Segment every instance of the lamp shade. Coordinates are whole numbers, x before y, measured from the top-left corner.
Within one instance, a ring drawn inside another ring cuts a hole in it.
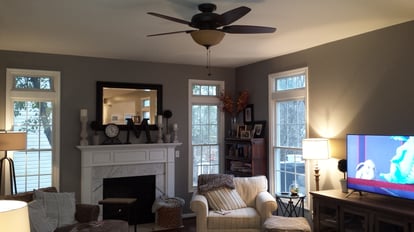
[[[190,33],[194,41],[198,44],[206,47],[207,48],[208,48],[217,44],[221,42],[224,37],[225,33],[221,31],[215,30],[206,30],[202,29],[204,30],[197,30],[193,31]]]
[[[1,231],[25,232],[30,232],[30,227],[28,209],[27,203],[22,201],[8,200],[0,200],[0,225]]]
[[[308,139],[304,139],[302,145],[302,151],[303,159],[316,160],[328,159],[329,157],[329,144],[328,139],[320,138],[310,138]]]
[[[22,150],[26,149],[27,140],[27,136],[26,132],[3,132],[5,133],[0,133],[0,151],[5,151]]]

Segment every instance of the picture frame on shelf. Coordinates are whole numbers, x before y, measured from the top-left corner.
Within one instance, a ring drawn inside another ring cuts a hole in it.
[[[243,111],[243,114],[244,124],[248,125],[253,123],[254,119],[254,109],[253,104],[248,104]]]
[[[242,130],[240,134],[240,138],[243,139],[249,139],[251,138],[251,134],[249,130]]]
[[[246,130],[247,126],[246,128],[246,125],[239,125],[237,128],[237,132],[236,136],[237,138],[241,138],[241,132]]]
[[[122,116],[119,114],[112,114],[111,117],[111,123],[120,123],[122,120]]]
[[[253,138],[264,138],[265,131],[266,121],[255,121],[253,127],[252,132],[253,130]]]

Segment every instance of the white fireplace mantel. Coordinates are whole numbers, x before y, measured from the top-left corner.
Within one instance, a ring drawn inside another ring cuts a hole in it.
[[[99,168],[118,168],[120,167],[126,169],[126,167],[153,164],[163,164],[163,181],[165,182],[160,185],[164,186],[163,192],[169,196],[175,196],[175,149],[182,143],[156,143],[152,144],[133,144],[111,145],[76,146],[81,152],[81,203],[96,204],[98,200],[99,196],[94,196],[97,187],[95,186],[94,179],[101,178],[101,179],[111,177],[110,174],[106,174],[100,177],[96,173]],[[138,173],[125,173],[121,176],[136,175]]]

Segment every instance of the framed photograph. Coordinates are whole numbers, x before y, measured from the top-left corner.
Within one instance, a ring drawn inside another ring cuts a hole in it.
[[[244,110],[243,112],[244,124],[248,125],[253,123],[254,119],[254,117],[253,104],[248,104]]]
[[[242,131],[246,131],[246,126],[244,125],[239,125],[237,128],[237,135],[236,133],[237,136],[236,137],[240,138],[241,136]]]
[[[265,129],[266,121],[255,121],[254,124],[252,132],[253,130],[253,137],[256,138],[263,138],[265,133]]]
[[[121,120],[121,115],[117,114],[112,114],[111,117],[111,123],[119,123]]]
[[[250,131],[248,130],[243,130],[245,131],[241,131],[240,136],[241,139],[250,139],[251,138]]]

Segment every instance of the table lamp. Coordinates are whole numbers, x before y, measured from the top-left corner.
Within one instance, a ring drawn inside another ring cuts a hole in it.
[[[12,159],[7,156],[7,152],[9,151],[24,150],[26,149],[27,140],[27,136],[26,132],[11,132],[3,131],[5,132],[0,132],[0,151],[5,151],[5,156],[0,159],[0,184],[3,179],[2,177],[3,173],[3,162],[5,167],[7,161],[8,160],[10,176],[9,174],[10,180],[10,188],[11,194],[13,194],[17,193],[16,179],[15,174],[14,163]]]
[[[1,231],[25,232],[30,232],[30,227],[28,209],[27,203],[22,201],[10,200],[0,200],[0,225]]]
[[[319,178],[320,174],[319,173],[318,160],[327,159],[329,158],[329,144],[328,139],[320,138],[307,138],[309,139],[304,139],[302,145],[302,151],[303,159],[310,160],[315,160],[314,175],[315,177],[316,191],[319,191]]]

